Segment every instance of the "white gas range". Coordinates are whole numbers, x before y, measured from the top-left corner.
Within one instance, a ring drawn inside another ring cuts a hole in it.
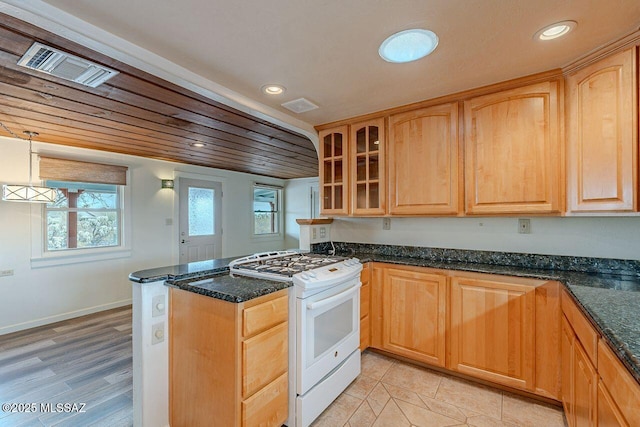
[[[235,260],[229,264],[231,275],[242,275],[280,281],[291,281],[294,285],[294,295],[290,300],[290,312],[289,413],[288,427],[306,427],[360,374],[359,327],[360,292],[362,264],[357,259],[314,254],[302,254],[290,251],[277,251],[257,254]]]

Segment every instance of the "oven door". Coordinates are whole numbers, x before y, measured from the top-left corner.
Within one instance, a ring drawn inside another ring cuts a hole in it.
[[[298,323],[296,340],[297,344],[296,355],[297,380],[296,389],[298,395],[303,395],[338,366],[359,347],[360,335],[359,327],[360,291],[360,285],[359,276],[304,299],[297,299],[296,311]]]

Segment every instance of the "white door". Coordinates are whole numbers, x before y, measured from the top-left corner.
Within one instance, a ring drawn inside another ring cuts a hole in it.
[[[179,259],[180,264],[217,258],[221,257],[222,230],[221,225],[222,185],[218,182],[179,178],[179,232],[180,236],[179,247],[180,254]]]

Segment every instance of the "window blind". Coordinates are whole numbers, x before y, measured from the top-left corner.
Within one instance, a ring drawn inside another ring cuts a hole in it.
[[[126,185],[126,173],[128,168],[124,166],[111,165],[48,157],[40,156],[39,171],[39,178],[46,180],[68,181],[79,182],[99,183],[117,185]]]

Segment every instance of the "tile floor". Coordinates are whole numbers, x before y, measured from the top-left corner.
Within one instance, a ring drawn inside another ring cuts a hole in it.
[[[479,427],[502,426],[565,427],[562,408],[550,406],[503,391],[466,381],[434,371],[412,365],[366,350],[362,356],[362,373],[320,416],[311,427],[411,427],[475,426]]]

